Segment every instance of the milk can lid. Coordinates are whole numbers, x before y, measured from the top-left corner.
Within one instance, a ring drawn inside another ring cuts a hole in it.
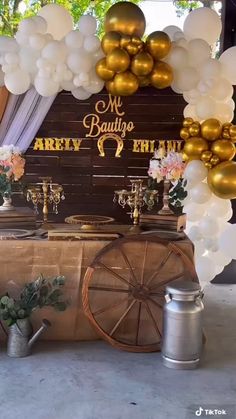
[[[176,280],[178,281],[174,281],[170,286],[169,284],[166,288],[166,291],[171,294],[186,295],[194,295],[199,294],[200,290],[201,290],[201,286],[197,283],[190,280]]]

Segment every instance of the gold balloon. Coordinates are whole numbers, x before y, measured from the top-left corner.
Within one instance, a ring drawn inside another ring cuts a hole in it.
[[[229,132],[230,136],[232,137],[236,137],[236,125],[232,125],[231,127],[230,125]]]
[[[103,80],[106,81],[112,80],[115,74],[115,72],[107,68],[106,58],[102,58],[101,61],[100,59],[96,65],[96,71],[97,75]]]
[[[139,50],[138,46],[134,44],[131,42],[129,43],[128,44],[125,49],[126,49],[127,52],[131,55],[136,55],[139,51]]]
[[[227,122],[223,124],[222,127],[224,129],[225,129],[229,130],[230,128],[233,124],[231,122]]]
[[[205,162],[204,164],[207,169],[211,169],[212,168],[212,164],[209,162]]]
[[[224,161],[231,160],[234,158],[235,154],[235,146],[231,141],[224,139],[219,139],[212,144],[211,151],[217,156],[218,156],[220,161]]]
[[[140,87],[144,87],[149,86],[150,82],[150,80],[149,76],[140,76],[142,77],[138,77],[139,85]]]
[[[228,161],[219,164],[211,170],[209,171],[208,176],[208,184],[213,193],[220,198],[225,199],[231,199],[236,198],[236,162],[232,161]]]
[[[154,63],[152,56],[148,53],[144,51],[139,53],[133,58],[131,65],[131,69],[134,74],[138,76],[146,76],[151,73]]]
[[[221,135],[222,127],[221,123],[217,119],[211,118],[206,120],[201,124],[201,131],[203,138],[207,139],[205,140],[213,141],[217,140],[220,136]]]
[[[211,159],[210,160],[211,165],[214,166],[216,166],[219,162],[220,164],[220,160],[218,156],[217,155],[213,155]]]
[[[156,62],[154,65],[153,70],[150,76],[151,83],[154,87],[158,89],[162,89],[170,86],[173,80],[173,73],[172,69],[167,63],[163,62]]]
[[[183,122],[183,127],[189,128],[187,127],[189,127],[194,123],[195,123],[193,119],[190,117],[186,117]]]
[[[118,96],[129,96],[133,94],[138,90],[139,84],[138,78],[132,73],[129,71],[127,71],[116,75],[114,79],[114,87],[116,92]]]
[[[212,157],[212,152],[210,151],[204,151],[203,153],[202,151],[201,158],[201,159],[204,163],[209,162]]]
[[[222,137],[225,139],[230,139],[230,137],[229,130],[227,129],[223,129],[222,133]]]
[[[189,134],[192,136],[198,136],[200,132],[200,124],[194,123],[189,127]]]
[[[114,80],[110,80],[112,81],[107,81],[105,84],[105,86],[107,90],[110,94],[114,96],[118,96],[116,91],[115,89]]]
[[[133,36],[131,40],[132,42],[132,43],[138,46],[143,46],[143,42],[141,38],[136,36],[134,36],[134,38]]]
[[[122,34],[134,36],[142,37],[145,31],[146,25],[145,17],[141,9],[136,5],[132,3],[128,2],[118,2],[111,7],[106,14],[104,26],[105,26],[105,32],[114,31],[120,32]]]
[[[131,41],[131,36],[125,35],[123,35],[120,40],[120,47],[125,49],[127,46]]]
[[[110,32],[109,32],[103,36],[101,44],[103,50],[106,55],[113,51],[114,49],[119,47],[120,45],[121,36],[118,32],[112,31]]]
[[[148,51],[153,57],[155,60],[159,60],[163,58],[169,53],[171,46],[171,41],[169,37],[165,32],[159,31],[155,31],[149,35],[146,42],[146,46]]]
[[[186,128],[182,128],[180,132],[180,137],[185,140],[189,140],[187,139],[190,137],[189,130]]]
[[[118,72],[123,72],[127,70],[130,64],[130,58],[128,53],[124,50],[120,48],[115,48],[111,53],[107,55],[106,61],[108,69],[120,73]]]
[[[184,146],[184,151],[188,156],[198,160],[199,159],[201,159],[201,156],[203,152],[208,150],[208,145],[207,141],[200,137],[192,137],[188,140],[187,140]]]

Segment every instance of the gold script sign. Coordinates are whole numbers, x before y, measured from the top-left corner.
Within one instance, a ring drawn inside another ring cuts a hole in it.
[[[124,147],[124,141],[128,133],[131,133],[135,129],[135,125],[133,121],[124,120],[125,114],[121,97],[113,97],[109,93],[108,100],[100,100],[95,103],[94,112],[84,116],[83,121],[83,126],[86,130],[85,138],[97,138],[97,148],[101,157],[105,157],[104,145],[105,141],[116,140],[117,146],[115,157],[121,157],[121,153]],[[33,149],[37,151],[64,151],[79,152],[83,141],[83,139],[77,138],[36,138]],[[160,140],[134,139],[132,151],[135,153],[152,153],[157,149],[161,148],[165,153],[171,151],[181,151],[183,142],[182,140]],[[105,122],[103,116],[107,116]]]

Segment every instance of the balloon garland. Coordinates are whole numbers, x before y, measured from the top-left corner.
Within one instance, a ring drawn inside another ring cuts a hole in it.
[[[51,96],[64,89],[70,91],[78,100],[84,100],[103,89],[104,84],[111,95],[126,96],[134,94],[141,87],[151,85],[158,89],[171,86],[172,90],[182,95],[187,104],[184,110],[184,120],[180,135],[185,140],[184,153],[187,163],[185,173],[188,195],[183,205],[188,219],[187,231],[195,246],[196,267],[200,280],[204,282],[211,279],[223,269],[232,259],[236,259],[236,226],[228,223],[233,214],[230,199],[236,198],[236,162],[232,161],[235,155],[236,126],[231,123],[234,116],[233,85],[236,85],[236,47],[232,47],[222,53],[218,60],[211,57],[211,47],[219,38],[222,26],[219,16],[211,9],[203,7],[192,11],[185,20],[183,31],[175,26],[169,26],[160,31],[156,31],[149,35],[146,40],[142,39],[146,25],[145,18],[140,8],[132,3],[121,1],[111,7],[105,18],[105,34],[101,42],[96,36],[96,20],[90,15],[83,16],[79,22],[78,29],[74,30],[71,16],[64,8],[56,4],[49,4],[41,9],[37,16],[22,21],[14,38],[0,36],[0,84],[5,85],[12,94],[23,94],[33,85],[41,96]]]

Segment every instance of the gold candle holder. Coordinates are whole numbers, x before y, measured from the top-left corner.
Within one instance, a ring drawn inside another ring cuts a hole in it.
[[[30,185],[27,189],[27,201],[33,203],[34,207],[36,213],[39,214],[38,206],[41,204],[43,205],[42,211],[43,215],[43,226],[46,227],[51,228],[51,226],[48,222],[48,215],[49,211],[48,209],[49,205],[52,205],[54,214],[58,214],[58,206],[61,201],[65,199],[64,191],[62,186],[56,183],[53,183],[51,177],[40,177],[41,182],[34,184]]]

